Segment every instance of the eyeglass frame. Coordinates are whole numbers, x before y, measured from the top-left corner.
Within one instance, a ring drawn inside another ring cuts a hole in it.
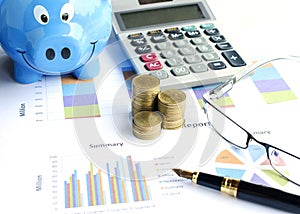
[[[264,147],[267,154],[267,157],[273,169],[283,177],[294,184],[300,187],[300,184],[290,179],[283,174],[279,171],[272,165],[272,161],[270,157],[268,152],[270,147],[283,152],[295,158],[300,160],[300,157],[297,156],[279,148],[271,145],[267,143],[262,142],[258,140],[248,131],[224,113],[215,105],[208,100],[217,100],[223,96],[233,88],[233,85],[241,80],[246,78],[250,76],[255,73],[256,69],[264,65],[272,62],[278,60],[288,60],[295,61],[300,63],[300,56],[284,56],[282,57],[276,57],[268,59],[262,60],[252,64],[243,70],[238,73],[234,75],[228,80],[222,83],[216,87],[204,93],[202,96],[204,104],[203,107],[204,112],[207,116],[208,122],[209,120],[210,125],[219,136],[226,141],[231,144],[238,148],[244,149],[248,149],[250,141],[255,141],[260,145]],[[208,116],[207,110],[206,106],[207,104],[216,110],[227,119],[229,120],[242,130],[247,134],[247,139],[245,147],[240,146],[232,142],[226,138],[212,125]]]

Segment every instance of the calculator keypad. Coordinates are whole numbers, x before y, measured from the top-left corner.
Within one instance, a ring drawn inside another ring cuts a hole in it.
[[[194,25],[181,27],[175,27],[164,29],[159,29],[127,35],[131,47],[139,57],[139,63],[143,64],[145,70],[139,73],[143,73],[147,72],[152,75],[156,76],[162,80],[172,77],[178,77],[187,76],[193,74],[201,74],[216,71],[227,70],[228,67],[242,67],[246,65],[245,61],[241,57],[233,48],[233,47],[221,33],[219,29],[212,23],[206,23],[199,26]]]

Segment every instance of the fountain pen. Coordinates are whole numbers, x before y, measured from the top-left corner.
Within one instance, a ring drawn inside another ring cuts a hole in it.
[[[191,172],[180,169],[172,169],[178,176],[192,180],[193,183],[200,185],[217,190],[237,198],[255,203],[294,213],[300,213],[300,196],[289,193],[273,188],[252,183],[237,179],[230,178],[217,176],[200,172]]]

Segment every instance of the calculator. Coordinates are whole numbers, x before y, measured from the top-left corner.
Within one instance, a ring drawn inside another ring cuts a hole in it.
[[[112,0],[113,14],[113,29],[124,50],[131,62],[137,74],[148,74],[160,78],[161,88],[165,89],[169,88],[180,89],[206,85],[221,82],[226,80],[246,66],[247,62],[240,52],[226,35],[205,0],[128,0],[124,1],[116,0]]]

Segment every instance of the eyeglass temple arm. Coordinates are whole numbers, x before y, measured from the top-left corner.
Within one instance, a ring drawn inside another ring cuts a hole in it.
[[[231,90],[234,84],[242,79],[243,79],[253,74],[257,68],[258,68],[270,62],[282,59],[295,61],[300,63],[300,57],[298,56],[286,56],[282,57],[279,57],[271,58],[259,61],[256,62],[250,65],[240,72],[231,77],[230,79],[224,82],[220,85],[215,88],[209,92],[210,99],[218,99],[224,95],[226,93]]]

